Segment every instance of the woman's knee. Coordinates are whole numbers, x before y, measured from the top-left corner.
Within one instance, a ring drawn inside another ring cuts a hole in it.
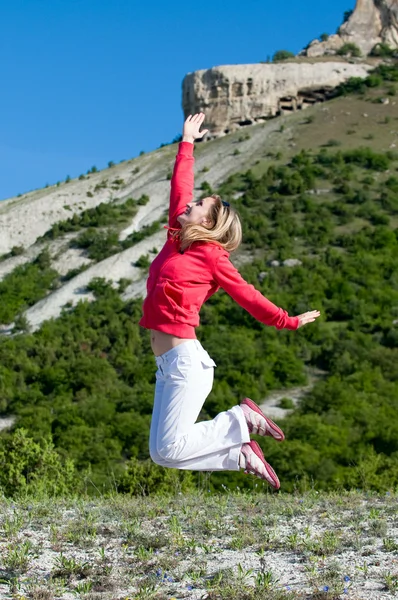
[[[150,457],[153,462],[158,465],[164,467],[170,467],[170,463],[162,457],[159,453],[155,452],[150,452]]]
[[[163,466],[164,461],[158,452],[157,449],[155,440],[152,440],[152,438],[150,438],[149,448],[150,456],[151,460],[156,464]]]
[[[172,443],[162,447],[157,447],[157,453],[160,457],[163,462],[169,465],[177,465],[179,461],[178,455],[179,451],[175,444]]]

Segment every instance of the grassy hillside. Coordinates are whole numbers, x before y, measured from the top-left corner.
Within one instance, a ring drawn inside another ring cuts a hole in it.
[[[198,194],[216,191],[238,208],[244,227],[244,242],[239,255],[253,258],[240,269],[244,277],[274,302],[294,314],[317,308],[323,313],[320,321],[297,332],[278,331],[262,326],[221,291],[202,308],[198,336],[217,363],[215,385],[200,417],[209,418],[239,402],[245,394],[259,402],[270,390],[306,384],[308,368],[320,368],[328,373],[281,424],[288,438],[282,445],[259,439],[267,457],[280,476],[285,491],[312,485],[319,489],[362,488],[386,491],[398,484],[398,329],[398,232],[398,153],[394,147],[398,136],[394,81],[398,81],[398,68],[381,68],[365,82],[352,81],[340,89],[341,97],[305,112],[282,117],[261,150],[244,170],[233,174],[215,189],[203,180]],[[45,323],[38,332],[0,340],[0,399],[3,415],[17,415],[15,430],[0,437],[0,485],[6,494],[35,493],[47,485],[56,494],[85,489],[93,492],[116,488],[121,492],[146,493],[179,485],[184,492],[195,488],[199,475],[164,470],[148,462],[148,434],[153,397],[155,366],[147,331],[139,328],[141,300],[123,303],[117,290],[99,278],[89,284],[98,301],[65,308],[60,319]],[[36,302],[45,287],[55,285],[51,266],[42,255],[42,273],[32,264],[29,272],[11,274],[2,282],[3,312],[17,317],[22,303]],[[207,152],[228,152],[231,160],[242,152],[248,136],[256,135],[268,126],[259,127],[196,147],[205,174]],[[94,210],[87,218],[93,235],[83,234],[88,253],[93,242],[99,258],[117,250],[118,241],[93,234],[104,224]],[[240,473],[212,474],[208,489],[251,488],[252,480]],[[117,209],[120,219],[137,206],[131,204]],[[290,257],[301,261],[293,267],[282,265]],[[25,325],[20,314],[18,325],[22,331]]]

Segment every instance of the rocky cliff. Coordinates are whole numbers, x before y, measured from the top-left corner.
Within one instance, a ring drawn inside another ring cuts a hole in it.
[[[371,68],[368,64],[351,64],[337,61],[332,62],[262,64],[223,66],[194,72],[187,75],[183,82],[183,108],[185,116],[201,111],[206,112],[206,126],[210,131],[209,137],[219,137],[247,125],[258,123],[279,114],[304,108],[327,99],[332,95],[335,87],[350,77],[365,77]]]
[[[315,39],[303,53],[310,57],[334,54],[346,43],[353,43],[358,46],[364,56],[368,55],[375,46],[381,43],[386,44],[393,49],[398,48],[398,0],[357,0],[356,7],[349,19],[340,27],[338,34],[330,36],[328,40],[321,42]]]

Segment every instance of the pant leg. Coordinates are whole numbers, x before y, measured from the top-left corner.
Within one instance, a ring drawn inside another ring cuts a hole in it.
[[[177,347],[157,358],[157,363],[162,366],[165,377],[158,420],[157,443],[157,454],[163,459],[158,463],[173,468],[196,470],[239,470],[238,460],[242,444],[251,440],[242,409],[238,406],[220,414],[210,421],[196,423],[201,409],[212,388],[215,364],[197,340],[192,340]]]
[[[151,459],[158,464],[160,464],[164,461],[157,451],[157,434],[159,425],[159,421],[161,405],[165,381],[165,377],[161,368],[159,365],[156,375],[156,381],[154,401],[150,429],[150,433],[149,446]]]

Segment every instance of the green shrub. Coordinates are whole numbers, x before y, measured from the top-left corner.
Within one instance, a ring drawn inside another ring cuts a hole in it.
[[[31,328],[30,324],[25,314],[22,313],[17,315],[14,319],[14,321],[13,334],[20,333],[28,333],[31,329]]]
[[[370,56],[383,57],[383,58],[388,57],[390,57],[394,55],[396,51],[388,46],[388,44],[382,43],[377,43],[373,48],[370,53]]]
[[[365,83],[367,87],[374,88],[379,87],[383,84],[383,80],[381,76],[375,73],[370,75],[365,79]]]
[[[295,58],[295,56],[292,52],[285,50],[279,50],[273,55],[272,60],[273,62],[284,61],[293,58]]]
[[[121,242],[122,249],[125,249],[130,247],[149,236],[159,231],[162,221],[158,220],[149,225],[143,226],[140,230],[129,234],[127,238]]]
[[[337,52],[338,55],[343,56],[361,57],[362,55],[361,51],[357,45],[353,43],[345,43]]]
[[[25,250],[25,248],[21,245],[19,246],[13,246],[10,251],[10,256],[16,256],[24,254]]]
[[[341,145],[341,141],[335,139],[331,139],[327,142],[325,143],[325,147],[336,147]]]
[[[382,64],[377,67],[374,72],[381,75],[384,82],[398,82],[398,65],[394,63],[390,65],[388,64]]]
[[[137,205],[146,205],[149,201],[150,200],[148,195],[144,194],[137,200]]]
[[[71,269],[62,277],[62,281],[66,282],[75,277],[82,272],[87,269],[87,265],[82,265],[82,266]]]
[[[87,291],[93,292],[96,298],[106,297],[110,294],[111,296],[113,292],[112,282],[101,277],[96,277],[91,279],[87,286]]]
[[[364,78],[356,77],[351,77],[346,81],[339,85],[336,89],[336,95],[344,96],[349,95],[354,93],[359,94],[364,94],[367,89],[366,81]]]
[[[144,255],[141,255],[138,260],[134,263],[134,266],[144,269],[148,269],[149,268],[151,263],[150,262],[148,254]]]
[[[81,488],[73,463],[70,459],[62,459],[55,449],[51,441],[45,439],[39,444],[29,437],[27,431],[23,429],[18,429],[13,433],[9,433],[0,438],[0,490],[8,497],[35,496],[63,496],[78,493]]]
[[[118,282],[118,291],[119,293],[123,293],[132,282],[132,280],[128,278],[121,278]]]
[[[140,461],[136,459],[132,459],[126,464],[125,471],[119,479],[117,483],[119,492],[126,493],[136,496],[145,496],[155,494],[176,494],[180,493],[184,494],[196,490],[196,485],[195,480],[191,471],[164,468],[154,463],[150,460]]]
[[[282,398],[279,403],[278,406],[283,409],[288,410],[294,409],[295,408],[295,404],[293,400],[290,398]]]
[[[200,189],[204,192],[209,195],[213,193],[212,187],[211,186],[207,181],[203,181],[200,186]]]
[[[114,252],[118,250],[118,235],[117,231],[110,229],[103,231],[99,231],[93,228],[88,228],[75,239],[71,243],[73,247],[85,249],[89,258],[99,261],[111,256]]]
[[[354,164],[370,170],[381,171],[385,171],[389,168],[391,161],[386,152],[385,154],[374,152],[370,147],[365,147],[343,152],[342,157],[347,164]]]

